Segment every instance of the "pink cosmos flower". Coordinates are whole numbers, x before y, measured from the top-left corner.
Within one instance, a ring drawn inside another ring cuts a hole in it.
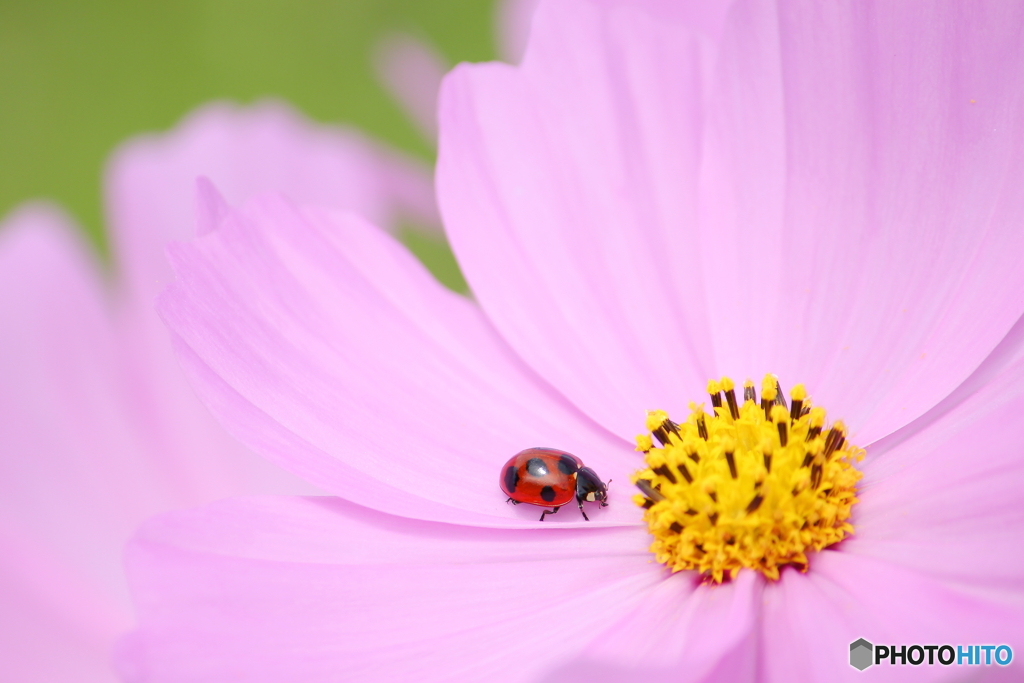
[[[1020,667],[878,666],[866,675],[847,665],[849,643],[859,638],[890,643],[1024,643],[1024,505],[1018,491],[1024,464],[1016,425],[1023,409],[1024,197],[1017,181],[1024,170],[1024,16],[1018,7],[740,2],[727,6],[564,0],[540,6],[523,65],[462,66],[447,78],[442,94],[438,191],[444,223],[476,298],[468,301],[441,288],[400,245],[360,217],[265,196],[218,213],[215,230],[170,251],[177,278],[158,303],[186,372],[206,404],[240,441],[340,499],[249,497],[159,517],[147,524],[129,549],[128,566],[140,624],[118,658],[128,681],[650,680],[680,681],[944,680],[989,674],[1019,677]],[[681,416],[712,376],[758,376],[768,370],[807,388],[867,451],[851,539],[810,556],[806,574],[787,566],[776,582],[748,569],[720,586],[657,564],[628,477],[644,465],[632,442],[653,407]],[[497,484],[500,465],[529,445],[572,451],[612,483],[608,508],[590,511],[590,524],[568,511],[538,523],[537,508],[507,506]]]
[[[315,492],[315,488],[259,458],[225,434],[184,381],[165,331],[153,309],[153,298],[172,277],[163,252],[166,241],[190,237],[196,174],[207,174],[234,201],[275,188],[296,200],[355,209],[390,228],[401,214],[428,226],[436,223],[431,180],[423,168],[348,131],[313,126],[285,106],[269,103],[246,109],[214,104],[195,112],[170,135],[133,140],[114,156],[107,173],[107,201],[115,273],[108,279],[65,216],[48,205],[27,205],[6,219],[0,234],[0,486],[0,679],[21,682],[113,681],[110,654],[115,639],[130,628],[133,619],[121,563],[122,548],[138,524],[157,512],[200,504],[230,495]],[[199,214],[212,215],[217,205],[200,202]]]

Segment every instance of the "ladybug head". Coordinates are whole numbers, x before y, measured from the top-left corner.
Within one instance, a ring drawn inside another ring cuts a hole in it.
[[[594,470],[588,467],[583,467],[577,472],[576,494],[579,501],[598,502],[604,507],[608,505],[607,498],[608,483],[602,482]]]

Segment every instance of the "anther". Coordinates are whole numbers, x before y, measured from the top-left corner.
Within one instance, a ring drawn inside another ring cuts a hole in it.
[[[692,483],[693,479],[688,469],[684,463],[680,461],[677,464],[677,468],[682,476],[686,479],[687,483]]]
[[[727,450],[725,453],[725,457],[727,461],[729,468],[732,479],[737,479],[738,475],[733,451]]]
[[[669,434],[678,434],[678,425],[670,420],[666,419],[659,428],[653,431],[653,434],[663,446],[669,443],[670,439]]]
[[[775,378],[775,388],[776,392],[775,399],[775,404],[786,408],[788,407],[782,390],[781,385],[777,378]]]
[[[698,431],[698,435],[705,441],[707,441],[709,437],[706,424],[705,418],[702,412],[697,415],[696,419]],[[691,457],[695,457],[692,454]]]
[[[663,476],[669,480],[672,484],[676,484],[678,481],[675,475],[668,466],[667,463],[656,468],[652,468],[652,471]]]
[[[706,481],[703,487],[703,491],[713,502],[717,503],[718,500],[714,485],[711,481]]]
[[[683,530],[683,526],[677,522],[673,522],[669,528],[672,532],[679,534]]]
[[[809,422],[810,426],[805,441],[809,442],[816,438],[820,435],[824,424],[826,412],[822,407],[813,407],[809,412]]]
[[[760,507],[763,502],[764,498],[761,494],[756,494],[748,505],[746,509],[746,513],[750,514],[756,511]]]
[[[721,408],[722,406],[721,386],[716,380],[709,380],[707,387],[707,391],[710,396],[713,408]]]
[[[735,420],[739,419],[739,410],[734,389],[734,384],[730,378],[723,377],[720,383],[726,399],[732,419]]]
[[[790,415],[793,422],[799,419],[802,414],[804,402],[807,396],[804,385],[798,383],[791,391],[792,402]]]
[[[845,427],[842,422],[837,422],[829,431],[825,441],[824,454],[826,459],[830,458],[833,453],[839,448],[841,448],[843,442],[845,442]]]
[[[662,493],[654,488],[649,480],[643,479],[638,479],[635,484],[647,498],[655,502],[659,502],[666,499]]]
[[[788,432],[789,422],[788,424],[789,414],[785,407],[779,405],[775,405],[772,410],[771,415],[772,421],[776,422],[781,446],[786,447],[788,443]]]
[[[744,402],[750,401],[755,403],[757,402],[755,386],[751,379],[747,379],[744,383]]]
[[[675,434],[678,438],[679,434],[679,425],[668,418],[667,414],[663,411],[648,411],[647,424],[648,430],[656,437],[662,446],[668,445],[670,441],[670,434]]]
[[[820,458],[822,451],[822,446],[820,441],[811,445],[808,451],[807,451],[801,464],[801,468],[808,467],[816,458]]]
[[[764,378],[762,385],[762,392],[761,407],[764,412],[766,420],[771,420],[771,408],[775,401],[777,393],[776,382],[772,376],[769,375]]]

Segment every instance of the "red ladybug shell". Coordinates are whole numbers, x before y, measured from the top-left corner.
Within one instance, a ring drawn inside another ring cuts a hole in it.
[[[583,462],[572,454],[552,448],[529,448],[515,455],[506,463],[501,472],[500,485],[503,492],[514,501],[556,508],[571,502],[576,496],[577,473],[583,466]]]

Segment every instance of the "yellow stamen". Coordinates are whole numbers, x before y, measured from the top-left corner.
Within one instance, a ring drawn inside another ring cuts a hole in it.
[[[648,434],[641,434],[636,436],[637,451],[646,453],[653,448],[652,436]]]
[[[705,414],[703,405],[690,404],[691,413],[685,423],[673,423],[664,411],[648,412],[646,425],[651,434],[637,437],[637,450],[645,452],[646,468],[632,477],[642,492],[633,498],[645,510],[644,517],[655,540],[651,548],[657,560],[675,571],[696,570],[718,584],[744,567],[758,570],[771,580],[779,579],[779,568],[788,564],[807,571],[807,554],[837,543],[854,530],[848,521],[861,474],[854,465],[864,457],[863,450],[846,442],[847,430],[841,421],[825,429],[825,410],[811,405],[804,387],[798,384],[791,392],[792,407],[787,408],[776,378],[768,374],[762,385],[762,401],[757,403],[753,382],[744,383],[744,404],[736,405],[733,381],[727,378],[707,383],[715,414]]]

